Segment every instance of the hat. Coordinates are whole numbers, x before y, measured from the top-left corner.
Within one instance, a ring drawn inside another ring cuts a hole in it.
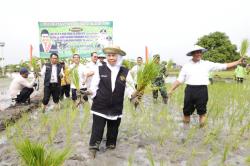
[[[126,52],[122,51],[124,50],[121,50],[119,46],[112,45],[114,46],[110,46],[103,48],[103,53],[106,54],[113,53],[114,54],[118,54],[122,56],[125,56],[126,54]]]
[[[194,45],[190,52],[189,52],[185,55],[190,56],[192,56],[192,53],[196,51],[201,51],[203,53],[207,51],[208,50],[200,46],[196,45]]]
[[[160,58],[160,55],[158,54],[154,55],[153,54],[153,59]]]
[[[28,72],[27,68],[24,68],[24,67],[20,69],[20,74],[29,74],[29,70]]]
[[[97,58],[105,58],[107,57],[103,54],[101,54],[97,56],[99,57]]]

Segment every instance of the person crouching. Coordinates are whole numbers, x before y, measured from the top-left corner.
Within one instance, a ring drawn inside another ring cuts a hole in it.
[[[98,68],[93,77],[91,86],[89,92],[93,100],[93,103],[91,108],[91,112],[93,115],[93,120],[92,131],[90,140],[89,145],[90,153],[91,151],[94,158],[95,156],[95,152],[99,150],[99,146],[102,140],[103,135],[105,126],[107,122],[107,136],[106,149],[115,149],[117,140],[118,132],[121,121],[125,89],[126,87],[126,92],[130,98],[137,100],[138,97],[134,87],[133,79],[128,69],[122,66],[122,58],[127,54],[117,46],[111,46],[103,49],[103,51],[106,55],[107,61],[107,65],[103,65]]]
[[[30,96],[33,92],[34,91],[33,87],[38,85],[35,82],[35,77],[30,83],[28,80],[29,71],[25,68],[21,68],[20,73],[20,75],[19,75],[13,79],[10,85],[10,93],[12,100],[16,102],[16,104],[29,104],[30,102]]]

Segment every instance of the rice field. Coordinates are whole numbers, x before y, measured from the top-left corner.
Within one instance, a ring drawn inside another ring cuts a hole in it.
[[[28,139],[30,141],[44,145],[44,150],[49,152],[54,151],[63,151],[68,148],[70,149],[65,161],[63,165],[68,166],[79,165],[111,165],[161,166],[175,165],[178,166],[193,166],[244,165],[250,165],[250,81],[248,80],[242,84],[219,82],[209,85],[208,119],[205,127],[200,128],[198,122],[198,115],[193,114],[190,126],[182,124],[182,112],[184,92],[184,86],[179,87],[169,101],[168,105],[164,105],[160,97],[156,103],[153,102],[152,96],[150,88],[146,89],[142,102],[136,109],[126,100],[124,104],[124,113],[121,124],[118,138],[117,149],[105,151],[105,135],[99,152],[94,160],[88,157],[88,143],[90,136],[92,122],[92,116],[89,111],[90,106],[88,102],[82,108],[75,108],[70,100],[64,100],[61,104],[61,111],[55,111],[51,110],[44,114],[39,109],[31,114],[25,114],[16,124],[10,124],[5,131],[0,133],[0,165],[22,165],[24,163],[19,154],[17,145]],[[171,84],[167,84],[168,89]]]

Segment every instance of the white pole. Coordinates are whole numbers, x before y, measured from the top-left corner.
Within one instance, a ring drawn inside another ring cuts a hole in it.
[[[2,76],[4,76],[5,75],[4,66],[5,65],[4,60],[5,62],[3,50],[4,50],[5,43],[4,42],[0,42],[1,51],[0,56],[1,63],[0,64],[2,71]]]

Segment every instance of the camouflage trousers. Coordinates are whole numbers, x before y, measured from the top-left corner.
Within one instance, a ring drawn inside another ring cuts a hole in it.
[[[160,91],[160,93],[163,99],[168,98],[167,93],[167,91],[165,85],[164,84],[160,86],[155,86],[154,84],[153,89],[152,94],[153,92],[153,98],[156,99],[158,98],[158,91]]]

